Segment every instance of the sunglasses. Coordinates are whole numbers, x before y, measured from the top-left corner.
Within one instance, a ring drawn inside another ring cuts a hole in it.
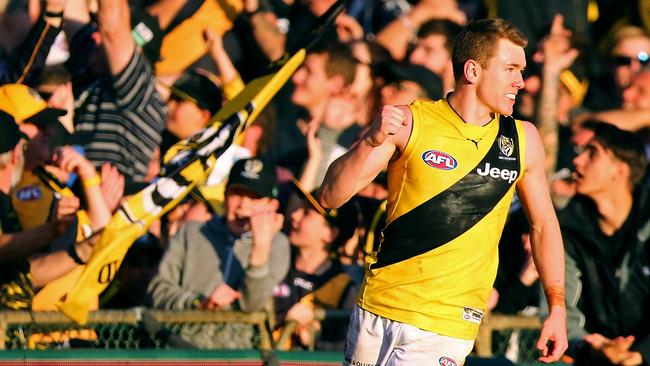
[[[619,55],[613,57],[613,63],[618,66],[627,66],[631,65],[634,60],[638,61],[642,65],[646,66],[646,65],[650,64],[650,58],[647,52],[642,51],[638,53],[637,57],[631,57]]]

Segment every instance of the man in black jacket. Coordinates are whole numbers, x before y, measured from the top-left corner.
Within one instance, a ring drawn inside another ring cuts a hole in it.
[[[636,134],[621,130],[614,126],[604,123],[595,127],[595,135],[582,152],[574,159],[575,168],[574,177],[578,194],[559,217],[565,246],[567,267],[566,272],[567,326],[570,343],[571,356],[575,358],[577,365],[650,365],[650,319],[646,313],[650,308],[650,202],[647,188],[640,186],[647,164],[643,142]]]

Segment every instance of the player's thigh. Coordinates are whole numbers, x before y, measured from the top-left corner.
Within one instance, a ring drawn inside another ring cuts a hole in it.
[[[352,312],[346,340],[345,360],[343,365],[362,366],[380,365],[385,363],[397,340],[399,330],[395,328],[394,322],[366,311],[356,306]]]
[[[455,338],[442,335],[417,328],[405,323],[401,333],[400,342],[395,348],[390,356],[386,365],[391,366],[421,365],[460,366],[464,364],[466,358],[473,348],[474,341]]]

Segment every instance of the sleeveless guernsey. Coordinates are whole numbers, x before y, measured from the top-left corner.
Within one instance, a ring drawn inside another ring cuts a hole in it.
[[[444,99],[434,102],[415,102],[409,106],[413,115],[413,129],[408,143],[401,157],[389,164],[387,222],[376,258],[370,265],[360,291],[358,306],[383,317],[412,325],[438,334],[463,339],[475,339],[496,274],[498,263],[498,243],[514,193],[514,189],[523,172],[525,143],[523,123],[508,116],[497,116],[485,126],[470,125],[464,122]]]

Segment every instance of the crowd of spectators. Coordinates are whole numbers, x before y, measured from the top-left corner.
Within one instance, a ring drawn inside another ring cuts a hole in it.
[[[580,364],[650,365],[650,323],[644,312],[650,308],[650,239],[646,169],[650,146],[650,21],[646,1],[615,2],[604,0],[563,1],[397,0],[352,0],[271,103],[219,159],[216,168],[200,189],[152,226],[149,233],[135,242],[113,284],[96,301],[93,309],[144,306],[157,308],[255,311],[272,307],[277,328],[293,320],[298,326],[285,348],[341,349],[346,337],[340,324],[320,324],[314,317],[314,308],[352,309],[366,263],[380,241],[386,186],[383,174],[335,213],[322,208],[315,197],[329,165],[354,143],[384,104],[409,104],[415,100],[438,100],[455,88],[451,57],[455,37],[468,21],[499,15],[517,24],[529,38],[525,86],[518,94],[514,117],[536,123],[546,149],[546,173],[566,244],[568,328],[571,346],[567,359]],[[93,250],[94,240],[123,200],[157,178],[171,146],[208,126],[212,116],[275,60],[304,42],[305,33],[335,0],[0,0],[0,309],[54,310],[54,303],[70,289]],[[495,312],[545,316],[545,307],[531,253],[526,220],[515,200],[500,246],[501,265],[489,306]],[[251,348],[252,329],[236,325],[209,325],[182,328],[181,335],[195,346],[205,348]],[[314,328],[321,337],[312,339]]]

